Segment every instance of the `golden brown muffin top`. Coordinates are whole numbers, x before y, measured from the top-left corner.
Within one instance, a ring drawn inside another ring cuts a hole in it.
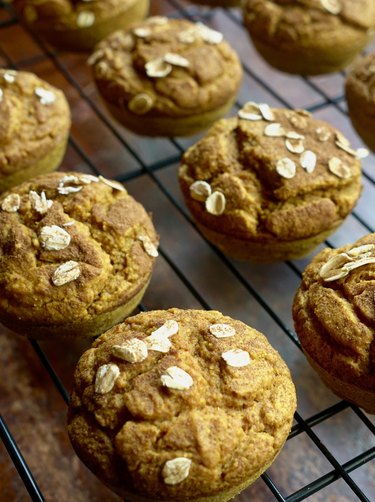
[[[118,13],[127,9],[139,0],[33,0],[15,0],[14,3],[16,10],[27,23],[34,25],[37,30],[39,24],[48,26],[55,29],[77,29],[86,28],[92,26],[96,23],[109,17],[114,17]]]
[[[46,156],[59,143],[66,139],[70,126],[70,113],[69,106],[62,91],[57,89],[32,73],[3,69],[0,72],[0,177],[6,176],[26,167]]]
[[[183,157],[179,175],[182,189],[189,207],[196,219],[207,227],[229,235],[245,239],[268,240],[272,239],[289,241],[314,235],[331,228],[349,213],[358,198],[361,188],[361,170],[357,152],[351,149],[349,142],[343,135],[328,123],[314,119],[304,110],[271,109],[268,105],[249,102],[239,113],[239,117],[219,121],[212,127],[204,138],[187,150]]]
[[[371,0],[244,0],[244,20],[252,35],[263,40],[271,39],[276,43],[280,43],[284,45],[292,45],[296,42],[303,45],[325,46],[331,45],[346,35],[345,28],[363,31],[375,28],[375,3]]]
[[[375,52],[366,56],[359,58],[348,74],[346,81],[346,93],[349,100],[350,98],[350,105],[355,108],[356,113],[371,116],[375,116]]]
[[[110,104],[127,108],[136,115],[157,116],[187,116],[215,109],[228,102],[237,91],[242,77],[242,68],[237,55],[223,39],[222,34],[202,24],[179,19],[169,19],[165,17],[157,16],[136,24],[129,31],[117,31],[98,44],[96,50],[90,58],[88,63],[93,65],[93,74],[101,94]]]
[[[304,273],[302,282],[294,300],[293,313],[297,333],[304,349],[320,366],[340,379],[374,392],[375,385],[375,234],[370,234],[354,243],[337,249],[325,249],[315,257]]]
[[[86,319],[113,309],[127,301],[145,284],[150,275],[156,251],[157,237],[150,219],[144,208],[129,195],[120,183],[78,173],[51,173],[28,181],[3,194],[0,199],[0,313],[25,320],[29,319],[31,324],[59,325],[69,320]]]
[[[68,431],[76,451],[95,473],[125,497],[126,491],[147,496],[152,499],[190,500],[200,496],[211,496],[241,484],[269,464],[286,439],[296,406],[295,390],[287,366],[261,333],[216,311],[207,311],[170,309],[139,314],[106,332],[82,355],[75,372],[75,385],[70,407]]]

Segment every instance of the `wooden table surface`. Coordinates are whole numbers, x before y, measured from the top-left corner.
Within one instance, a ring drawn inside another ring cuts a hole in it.
[[[61,169],[92,172],[92,166],[107,178],[128,179],[126,187],[153,215],[155,225],[161,237],[161,255],[157,261],[154,275],[144,300],[146,308],[213,308],[246,322],[265,334],[289,365],[297,389],[299,417],[305,421],[332,406],[334,410],[329,418],[320,421],[307,432],[298,433],[289,441],[267,473],[283,495],[287,497],[312,482],[333,471],[333,466],[319,448],[319,440],[341,465],[371,449],[374,458],[375,440],[370,428],[375,419],[342,402],[325,387],[309,366],[299,348],[288,336],[288,330],[292,331],[291,304],[303,270],[312,256],[289,263],[255,265],[227,259],[217,252],[202,238],[189,218],[178,188],[176,173],[181,152],[198,139],[150,139],[138,137],[113,122],[102,105],[85,62],[86,56],[68,53],[47,53],[18,23],[6,21],[12,18],[6,9],[0,9],[0,64],[31,71],[64,90],[71,105],[73,120],[70,145]],[[18,444],[46,500],[84,502],[115,501],[120,499],[104,487],[80,462],[71,448],[65,429],[66,406],[29,340],[0,327],[0,411]],[[152,14],[195,15],[222,32],[241,56],[246,72],[238,99],[239,105],[249,100],[277,105],[314,109],[315,115],[336,125],[348,136],[355,148],[363,146],[348,120],[343,93],[344,73],[307,79],[285,75],[273,70],[256,54],[241,23],[240,11],[202,8],[177,0],[153,0]],[[355,240],[374,229],[375,201],[375,157],[371,154],[364,162],[364,190],[354,212],[330,239],[328,244],[336,247]],[[71,389],[73,368],[87,343],[68,344],[45,342],[40,344],[66,388]],[[4,447],[0,441],[0,502],[26,501],[30,498]],[[337,502],[359,500],[357,496],[342,478],[309,495],[308,501]],[[375,459],[350,472],[350,476],[370,500],[375,500]],[[264,481],[260,479],[234,500],[261,502],[277,500]]]

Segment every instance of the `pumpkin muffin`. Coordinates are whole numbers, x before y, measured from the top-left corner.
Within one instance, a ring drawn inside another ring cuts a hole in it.
[[[346,97],[350,119],[358,134],[371,149],[373,151],[375,151],[375,61],[375,52],[364,57],[360,58],[352,68],[347,77],[345,87]]]
[[[375,234],[371,234],[352,244],[336,249],[326,249],[317,255],[306,269],[294,301],[293,314],[296,331],[307,359],[328,387],[340,397],[362,408],[369,413],[375,414]]]
[[[358,158],[362,151],[354,151],[345,137],[328,123],[314,119],[304,110],[271,109],[268,105],[249,102],[238,113],[238,117],[221,120],[214,125],[203,139],[188,149],[183,158],[179,173],[180,184],[186,203],[204,236],[225,253],[239,259],[265,262],[296,258],[307,254],[337,228],[353,207],[361,192],[361,170]]]
[[[146,17],[149,9],[149,0],[43,0],[15,0],[14,3],[16,11],[21,19],[34,31],[52,45],[62,50],[81,51],[89,51],[101,40],[114,31],[125,28],[134,22],[140,21]]]
[[[298,2],[291,0],[244,0],[243,7],[244,21],[255,47],[270,65],[282,71],[294,74],[316,75],[334,72],[346,67],[351,61],[369,42],[374,34],[375,22],[375,2],[371,0],[306,0],[302,2]]]
[[[240,62],[236,54],[224,40],[222,34],[202,24],[180,19],[170,19],[158,16],[150,18],[127,31],[119,31],[113,34],[100,43],[89,60],[98,89],[108,109],[119,122],[129,129],[141,135],[158,136],[181,136],[190,135],[208,127],[217,119],[223,116],[233,104],[242,78],[242,70]]]
[[[140,502],[168,501],[193,502],[227,501],[249,485],[272,463],[287,438],[296,406],[295,390],[287,366],[261,333],[241,322],[213,311],[170,309],[139,314],[114,327],[96,340],[91,348],[83,354],[76,368],[74,386],[68,414],[68,430],[71,441],[79,457],[102,481],[126,500]]]
[[[154,258],[157,254],[157,237],[151,221],[144,208],[131,197],[120,183],[91,175],[76,173],[51,173],[33,179],[14,188],[0,197],[0,321],[13,330],[33,338],[91,337],[99,334],[121,320],[133,310],[140,301],[150,279]]]
[[[57,89],[32,73],[27,72],[2,69],[0,75],[0,193],[34,176],[54,170],[60,165],[65,152],[71,123],[69,106],[63,92]]]

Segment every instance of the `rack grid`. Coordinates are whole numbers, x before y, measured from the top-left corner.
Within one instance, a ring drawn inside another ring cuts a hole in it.
[[[312,257],[268,266],[241,263],[231,260],[204,240],[196,228],[182,201],[176,181],[176,170],[182,152],[198,138],[154,139],[140,138],[126,131],[112,120],[98,98],[82,56],[56,52],[21,25],[6,2],[0,2],[0,62],[2,66],[33,71],[65,90],[72,108],[73,125],[63,169],[84,171],[111,177],[125,183],[129,191],[153,213],[155,224],[161,236],[160,258],[151,285],[139,310],[176,306],[219,310],[243,320],[266,334],[289,365],[296,384],[299,402],[292,429],[285,447],[273,466],[251,487],[236,498],[237,502],[273,500],[295,502],[307,499],[315,501],[375,500],[375,420],[356,407],[340,400],[322,385],[303,357],[299,343],[292,327],[290,306],[304,268]],[[241,56],[245,75],[235,108],[239,108],[248,100],[269,102],[272,106],[305,108],[321,118],[331,121],[360,147],[360,142],[351,128],[347,115],[343,90],[344,74],[312,78],[286,76],[267,67],[252,48],[242,24],[239,10],[203,8],[180,0],[155,0],[151,2],[152,13],[200,20],[223,32],[228,40]],[[0,396],[0,437],[32,501],[55,500],[71,500],[61,492],[57,499],[45,496],[39,485],[49,486],[38,468],[35,475],[35,461],[25,440],[15,426],[13,438],[12,406]],[[375,192],[374,155],[364,161],[364,189],[360,202],[341,228],[325,243],[334,247],[353,241],[369,232],[374,232]],[[71,381],[50,345],[31,340],[25,341],[51,379],[52,385],[66,404],[69,399],[67,388]],[[82,347],[72,349],[74,359],[69,366],[71,372]],[[97,499],[78,495],[76,500],[108,500],[98,493]],[[2,457],[0,449],[0,483],[2,487]],[[2,380],[7,378],[6,368],[2,368]],[[2,337],[14,338],[4,330]],[[14,42],[20,36],[19,46]],[[107,491],[109,500],[115,500]]]

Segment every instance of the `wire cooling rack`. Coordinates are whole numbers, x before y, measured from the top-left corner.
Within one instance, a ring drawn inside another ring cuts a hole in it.
[[[7,3],[0,1],[0,64],[5,67],[32,71],[64,90],[70,102],[73,114],[73,125],[67,154],[62,169],[90,172],[114,178],[125,183],[128,190],[153,213],[154,222],[161,236],[160,255],[152,281],[140,310],[171,307],[215,309],[242,320],[265,333],[289,365],[296,385],[299,405],[287,443],[271,468],[253,485],[237,497],[235,501],[330,501],[375,500],[375,430],[373,417],[339,399],[323,386],[302,355],[291,321],[291,304],[303,270],[311,258],[264,266],[237,262],[228,258],[204,240],[195,227],[182,201],[176,179],[177,168],[181,153],[198,139],[140,139],[111,120],[99,99],[82,56],[56,52],[47,46],[18,23]],[[253,50],[242,24],[239,10],[209,9],[176,0],[154,0],[151,13],[202,21],[223,32],[242,58],[245,76],[235,109],[251,100],[289,108],[306,108],[318,117],[332,122],[348,136],[356,147],[361,145],[348,120],[343,91],[344,74],[312,78],[286,76],[269,68]],[[117,499],[109,492],[86,495],[85,484],[95,483],[87,472],[72,499],[65,486],[57,487],[60,478],[49,480],[49,465],[40,466],[32,452],[48,448],[45,441],[57,440],[65,433],[62,420],[58,432],[41,438],[31,447],[13,418],[23,393],[15,388],[14,394],[0,395],[0,436],[11,459],[0,448],[0,501],[27,500],[27,493],[35,501],[51,500],[104,501]],[[22,349],[30,360],[30,350],[38,358],[39,384],[45,400],[45,420],[49,415],[48,395],[57,391],[66,404],[70,398],[65,387],[71,383],[71,373],[82,349],[69,348],[69,365],[61,364],[61,349],[58,355],[48,344],[22,338]],[[374,232],[375,196],[374,178],[375,160],[372,154],[364,163],[363,194],[353,213],[325,245],[335,247],[354,241],[369,232]],[[7,492],[3,465],[8,465],[12,478],[6,482],[14,488]],[[20,406],[26,424],[33,419],[25,406]],[[15,337],[5,331],[0,336],[14,344]],[[8,380],[7,367],[2,367],[0,381]],[[16,487],[23,484],[25,489],[19,496]]]

